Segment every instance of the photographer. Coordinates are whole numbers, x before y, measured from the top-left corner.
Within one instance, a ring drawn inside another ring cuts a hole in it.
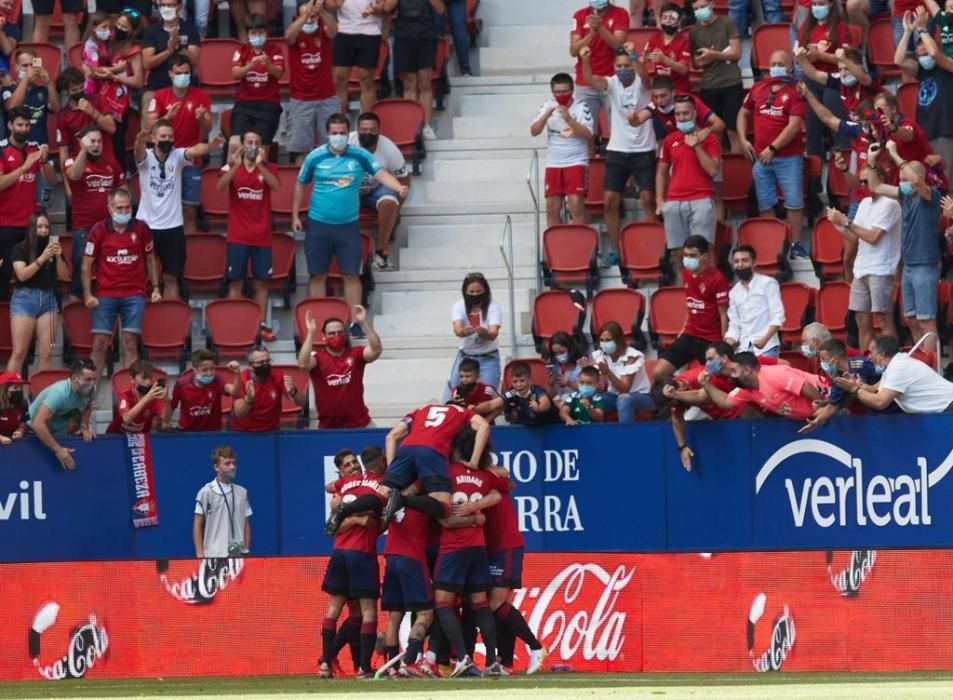
[[[222,558],[246,556],[249,552],[251,528],[248,518],[253,514],[246,489],[234,483],[237,466],[237,455],[231,447],[219,446],[210,454],[216,477],[197,492],[193,523],[193,540],[197,558]]]
[[[504,406],[504,400],[494,387],[480,382],[480,369],[479,364],[474,358],[465,358],[459,362],[459,382],[453,389],[449,403],[464,407],[468,407],[491,423],[502,413]]]
[[[535,427],[552,424],[558,422],[558,416],[551,401],[544,388],[532,383],[530,366],[524,362],[514,362],[511,371],[511,387],[503,393],[504,405],[504,412],[507,422],[530,427]]]

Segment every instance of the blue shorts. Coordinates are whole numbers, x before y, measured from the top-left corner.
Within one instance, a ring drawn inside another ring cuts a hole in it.
[[[498,552],[489,558],[489,569],[493,587],[501,587],[516,590],[522,588],[521,580],[524,554],[524,546]]]
[[[381,609],[385,611],[394,611],[413,612],[433,609],[434,605],[433,587],[429,570],[425,564],[410,557],[399,555],[387,555],[381,598]]]
[[[492,586],[487,554],[485,547],[471,547],[449,552],[441,552],[437,560],[434,577],[434,588],[441,590],[462,593],[469,593],[489,590]]]
[[[361,271],[362,257],[362,241],[357,221],[345,224],[328,224],[316,221],[309,217],[306,222],[305,251],[309,275],[322,275],[327,273],[330,268],[332,257],[337,260],[339,271],[344,275],[359,275]]]
[[[198,206],[201,202],[201,175],[202,169],[199,167],[189,166],[182,169],[182,192],[181,201],[183,205],[192,206]]]
[[[247,272],[249,258],[251,260],[252,276],[255,280],[269,280],[272,275],[272,246],[255,246],[227,243],[227,258],[226,279],[230,281],[244,279]]]
[[[450,492],[450,485],[448,463],[446,458],[431,448],[413,445],[399,448],[395,458],[386,471],[383,484],[390,487],[402,490],[417,480],[421,481],[426,492]]]
[[[937,288],[940,277],[939,265],[925,264],[904,264],[902,270],[901,290],[903,301],[903,313],[906,318],[916,316],[916,320],[930,320],[936,318],[937,312]]]
[[[343,596],[349,599],[376,599],[380,597],[380,580],[378,560],[377,556],[353,550],[333,550],[322,586],[322,591],[335,596]]]
[[[360,209],[372,209],[376,210],[380,206],[380,202],[384,200],[388,200],[392,201],[399,206],[400,202],[399,194],[391,189],[382,184],[378,184],[375,188],[360,198]]]
[[[118,315],[122,332],[138,334],[141,332],[142,319],[145,306],[145,298],[141,296],[118,297],[98,297],[99,304],[92,311],[92,334],[111,335]]]
[[[44,315],[58,311],[57,295],[52,291],[39,289],[34,289],[20,286],[15,288],[10,303],[10,316],[23,316],[37,319]]]
[[[786,157],[775,157],[767,167],[757,160],[754,164],[752,172],[756,190],[759,211],[763,212],[771,210],[778,202],[777,189],[780,188],[785,200],[784,205],[786,209],[797,210],[803,208],[803,173],[804,159],[802,155]]]

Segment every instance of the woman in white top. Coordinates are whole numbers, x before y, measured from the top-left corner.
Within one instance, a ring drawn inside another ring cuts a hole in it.
[[[638,350],[626,344],[621,326],[617,322],[609,321],[602,325],[599,334],[599,349],[593,352],[590,363],[599,369],[606,393],[607,411],[616,410],[620,424],[634,422],[636,411],[641,410],[655,411],[655,407],[650,397],[650,382],[645,367],[645,356]]]
[[[480,382],[498,389],[501,377],[500,359],[497,341],[502,319],[500,307],[492,299],[489,285],[482,273],[470,273],[464,279],[462,286],[462,298],[453,305],[451,314],[454,334],[461,339],[460,346],[444,391],[443,402],[450,400],[452,387],[458,382],[459,364],[464,358],[472,358],[480,364]]]

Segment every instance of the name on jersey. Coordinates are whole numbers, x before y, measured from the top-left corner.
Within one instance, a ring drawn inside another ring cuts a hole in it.
[[[240,187],[236,192],[238,199],[242,200],[263,201],[264,197],[264,189],[255,189],[247,187]]]
[[[475,486],[479,488],[483,488],[483,480],[479,477],[468,474],[461,474],[454,479],[457,484],[470,484]]]
[[[104,192],[112,189],[114,180],[114,175],[102,175],[92,174],[86,176],[85,180],[87,189],[99,192]]]
[[[351,382],[351,373],[349,372],[345,374],[331,374],[327,375],[326,382],[329,387],[342,386],[349,385]]]
[[[376,491],[380,486],[380,481],[373,479],[369,479],[365,478],[365,479],[350,481],[344,484],[340,490],[342,494],[359,487],[364,487]]]

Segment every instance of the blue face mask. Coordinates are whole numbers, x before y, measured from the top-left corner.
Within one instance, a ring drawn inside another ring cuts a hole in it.
[[[191,74],[177,74],[172,77],[172,80],[174,87],[182,89],[190,87],[191,78]]]
[[[698,21],[703,23],[708,21],[712,18],[713,10],[711,6],[698,9],[694,11],[695,16]]]
[[[822,21],[827,19],[830,13],[830,6],[824,6],[812,5],[811,10],[813,17],[817,20]]]
[[[617,351],[617,344],[613,341],[600,341],[600,348],[605,354],[610,355]]]
[[[560,353],[555,355],[555,359],[558,363],[563,364],[569,362],[569,357],[568,353]]]
[[[606,8],[608,4],[608,0],[589,0],[589,5],[593,10],[600,11]]]
[[[615,71],[616,76],[624,86],[629,86],[634,82],[636,74],[634,68],[617,68]]]
[[[334,134],[328,136],[328,142],[331,148],[338,152],[343,152],[346,148],[348,144],[348,134]]]
[[[699,267],[700,262],[698,258],[693,258],[685,257],[682,262],[685,269],[692,272],[696,271]]]
[[[823,371],[830,376],[834,377],[838,373],[836,365],[832,363],[821,361],[820,365],[822,370]]]
[[[596,387],[591,385],[579,385],[578,392],[582,398],[590,398],[594,395],[596,391]]]
[[[249,36],[249,43],[253,48],[258,49],[262,48],[266,42],[266,36],[260,35],[256,35],[254,36]]]
[[[903,195],[908,196],[912,195],[914,191],[914,187],[910,182],[906,181],[901,181],[899,184],[899,190]]]
[[[694,131],[696,127],[695,121],[689,121],[687,122],[676,122],[676,125],[680,132],[684,134],[688,134]]]
[[[811,359],[816,356],[816,352],[807,344],[801,344],[801,352],[804,357]]]
[[[841,76],[841,80],[842,84],[848,87],[854,86],[859,80],[852,74],[848,73]]]
[[[313,34],[317,32],[318,27],[318,23],[305,23],[302,27],[302,31],[306,34]]]
[[[213,375],[197,375],[197,380],[201,385],[206,386],[210,384],[214,381],[216,375],[212,374]]]
[[[786,67],[782,66],[769,66],[769,74],[771,78],[784,78],[788,76],[788,72]]]
[[[131,221],[132,217],[132,213],[112,213],[112,219],[114,224],[123,226],[127,224]]]
[[[921,67],[925,70],[933,70],[936,66],[936,60],[929,56],[925,55],[923,56],[918,56],[918,61]]]
[[[724,366],[724,362],[719,358],[716,358],[706,361],[705,368],[708,373],[712,375],[718,375],[722,370]]]
[[[878,376],[882,375],[885,371],[886,370],[886,366],[878,365],[880,364],[875,364],[874,367],[875,372]]]

